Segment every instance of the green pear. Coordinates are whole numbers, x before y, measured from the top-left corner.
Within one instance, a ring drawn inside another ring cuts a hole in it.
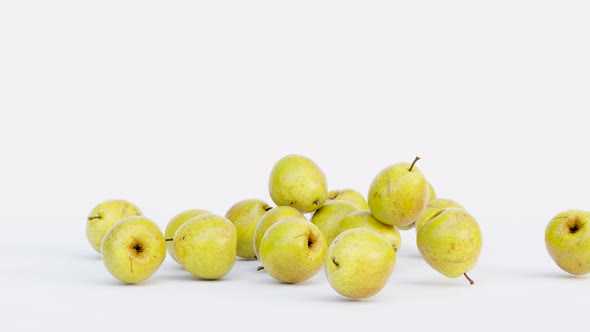
[[[133,216],[139,216],[143,214],[138,207],[132,203],[124,200],[109,200],[101,203],[94,207],[87,217],[86,230],[86,235],[89,242],[94,249],[99,253],[101,252],[101,245],[103,238],[108,230],[119,221],[125,218]]]
[[[174,252],[174,248],[173,241],[174,235],[178,228],[187,221],[196,216],[207,213],[211,213],[209,211],[200,209],[190,209],[182,212],[173,217],[168,223],[164,233],[166,241],[166,248],[169,256],[173,258],[177,263],[178,261]]]
[[[415,226],[416,233],[418,233],[421,227],[427,222],[435,215],[444,209],[452,207],[464,209],[464,207],[460,204],[455,201],[449,199],[441,198],[437,198],[428,202],[426,207],[414,224]]]
[[[174,236],[174,251],[179,262],[185,270],[197,277],[211,280],[218,279],[226,275],[232,268],[236,260],[237,248],[237,230],[233,223],[227,218],[210,213],[206,213],[194,217],[179,227]]]
[[[482,235],[477,221],[466,211],[460,208],[451,207],[442,210],[430,218],[418,231],[416,239],[419,252],[428,264],[440,273],[450,278],[454,278],[464,275],[472,285],[473,281],[465,274],[476,265],[479,258],[482,245]]]
[[[237,232],[237,256],[244,258],[255,258],[256,256],[254,248],[254,234],[258,223],[261,217],[268,211],[272,209],[266,202],[258,199],[248,199],[239,202],[230,207],[225,216],[228,219],[235,225]]]
[[[560,213],[551,219],[546,228],[545,233],[545,242],[548,253],[558,266],[565,271],[574,275],[583,275],[590,272],[590,212],[578,210],[569,210]]]
[[[428,202],[432,201],[432,200],[437,198],[437,195],[435,190],[432,184],[428,180],[429,195]]]
[[[406,163],[400,163],[387,167],[377,174],[371,183],[368,198],[368,203],[371,213],[381,222],[395,226],[399,228],[410,225],[417,219],[424,209],[428,201],[429,193],[427,181],[422,173],[415,165],[419,157],[417,157],[412,164]]]
[[[296,283],[304,281],[315,275],[322,267],[327,247],[324,237],[321,232],[315,225],[308,221],[301,218],[294,217],[290,217],[281,220],[270,227],[263,236],[260,246],[260,259],[266,272],[276,279],[286,283]]]
[[[318,209],[325,203],[327,196],[327,182],[324,172],[310,159],[301,155],[287,155],[281,159],[274,165],[270,174],[269,183],[269,192],[273,202],[279,206],[291,206],[304,213],[312,212]]]
[[[288,206],[278,206],[266,212],[260,219],[255,229],[253,242],[254,246],[254,252],[256,257],[260,257],[259,252],[260,243],[265,233],[272,225],[281,220],[288,217],[296,217],[307,220],[305,216],[298,210],[292,207]]]
[[[393,272],[396,260],[396,254],[389,242],[377,232],[362,228],[348,229],[337,236],[330,246],[326,255],[325,264],[325,272],[330,285],[337,293],[350,298],[366,298],[374,295],[383,289]]]
[[[339,234],[349,229],[358,228],[362,228],[375,231],[384,237],[392,246],[396,252],[401,246],[401,239],[400,232],[393,226],[385,224],[377,220],[370,212],[371,211],[364,211],[356,211],[349,214],[341,221]]]
[[[355,206],[359,210],[368,210],[369,208],[366,200],[363,195],[359,192],[353,189],[344,189],[342,190],[335,190],[328,192],[327,202],[335,200],[342,200],[347,201]]]
[[[121,220],[111,227],[105,235],[101,244],[102,259],[105,266],[110,273],[116,278],[123,282],[131,284],[138,283],[147,279],[155,273],[165,259],[166,253],[164,237],[158,225],[149,219],[142,216],[133,216]]]
[[[340,232],[340,223],[347,215],[358,210],[355,206],[346,201],[330,201],[319,209],[312,215],[311,222],[317,226],[320,229],[329,245]]]

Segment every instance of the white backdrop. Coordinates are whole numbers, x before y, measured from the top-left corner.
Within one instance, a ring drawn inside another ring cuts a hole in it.
[[[589,191],[588,118],[590,103],[590,5],[585,1],[430,1],[172,1],[161,3],[154,1],[7,1],[0,2],[0,216],[2,240],[0,244],[0,324],[10,330],[84,330],[244,328],[263,330],[452,328],[456,330],[496,330],[500,328],[576,328],[584,323],[580,316],[590,294],[589,277],[570,277],[552,262],[544,247],[544,227],[554,215],[566,209],[590,209]],[[326,173],[330,189],[353,188],[366,193],[373,176],[385,166],[420,156],[419,166],[441,196],[461,202],[480,222],[485,241],[479,265],[470,274],[477,284],[443,277],[422,261],[416,249],[414,231],[405,232],[394,273],[384,291],[365,301],[346,301],[331,289],[322,272],[300,285],[282,285],[256,269],[256,261],[239,261],[222,281],[208,282],[192,278],[168,258],[153,277],[140,285],[124,286],[110,276],[84,237],[85,218],[94,205],[111,197],[131,200],[163,228],[173,215],[188,208],[204,208],[222,215],[237,200],[260,197],[271,203],[266,186],[272,163],[288,153],[301,153],[315,160]]]

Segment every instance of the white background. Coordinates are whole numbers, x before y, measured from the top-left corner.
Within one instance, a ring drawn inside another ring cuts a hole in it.
[[[48,1],[1,1],[0,6],[0,304],[1,330],[201,330],[222,328],[269,330],[411,329],[416,328],[467,330],[583,328],[590,290],[589,277],[570,277],[551,261],[544,246],[544,227],[554,215],[566,209],[590,209],[589,109],[590,105],[590,6],[587,1],[460,0],[428,1]],[[188,208],[204,208],[222,215],[237,200],[259,197],[268,201],[267,178],[274,162],[288,153],[301,153],[315,160],[326,173],[330,189],[353,188],[366,193],[373,176],[385,166],[422,156],[419,166],[441,196],[461,202],[480,222],[485,242],[478,266],[470,274],[477,284],[471,287],[464,279],[446,279],[422,261],[416,249],[414,231],[405,232],[394,273],[382,293],[363,301],[349,301],[332,291],[322,272],[300,285],[284,285],[255,270],[258,261],[238,261],[223,281],[207,282],[192,278],[168,258],[148,282],[126,287],[110,276],[85,238],[85,218],[94,205],[111,197],[131,200],[163,228],[173,215]]]

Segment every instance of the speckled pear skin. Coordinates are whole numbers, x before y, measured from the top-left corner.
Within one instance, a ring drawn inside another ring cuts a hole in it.
[[[464,207],[460,204],[455,201],[449,199],[441,198],[437,198],[428,202],[426,207],[424,211],[420,214],[419,218],[418,218],[415,223],[416,234],[422,226],[428,221],[429,221],[431,217],[442,210],[446,208],[453,207],[460,208],[464,209]]]
[[[359,210],[368,210],[369,208],[366,200],[363,195],[359,192],[353,189],[344,189],[342,190],[333,190],[328,193],[327,202],[336,200],[341,200],[346,201],[352,204]]]
[[[141,216],[134,216],[123,219],[109,229],[102,242],[101,249],[103,262],[108,271],[116,278],[126,283],[133,284],[141,282],[147,279],[155,273],[166,257],[166,251],[164,238],[163,234],[158,225],[148,218]]]
[[[563,270],[573,275],[583,275],[590,272],[590,212],[579,210],[568,210],[560,213],[551,219],[546,227],[545,234],[545,242],[548,253],[558,266]]]
[[[409,163],[400,163],[387,167],[377,174],[371,183],[368,195],[368,202],[369,208],[375,218],[384,223],[400,228],[411,225],[419,216],[426,206],[429,196],[429,191],[427,181],[423,174],[416,166]]]
[[[99,253],[101,253],[101,244],[104,236],[111,227],[119,221],[125,218],[133,216],[138,216],[142,215],[141,210],[134,204],[125,200],[116,199],[103,202],[94,207],[87,217],[86,228],[86,235],[89,242],[94,249]]]
[[[301,218],[293,217],[289,217],[281,220],[270,227],[263,236],[260,246],[260,259],[266,272],[274,278],[285,283],[297,283],[302,282],[310,278],[319,272],[323,264],[327,246],[324,236],[316,226],[310,222]]]
[[[312,212],[318,209],[325,203],[328,193],[326,176],[317,164],[307,157],[300,155],[292,154],[284,157],[275,163],[270,174],[269,181],[269,193],[274,203],[279,206],[291,206],[303,213],[307,213]]]
[[[231,221],[235,225],[237,232],[237,256],[243,258],[255,258],[256,256],[254,248],[254,234],[259,221],[266,212],[272,209],[267,203],[259,199],[247,199],[236,203],[227,211],[225,217]]]
[[[178,263],[178,260],[174,252],[174,246],[173,241],[170,240],[174,238],[174,235],[178,228],[187,221],[196,216],[207,213],[211,213],[209,211],[200,209],[191,209],[182,212],[173,217],[168,223],[164,233],[165,239],[169,239],[166,243],[166,247],[168,254],[171,258]]]
[[[286,206],[279,206],[273,208],[265,213],[260,219],[256,227],[253,240],[255,256],[259,258],[260,257],[259,252],[260,243],[265,233],[272,225],[281,220],[288,217],[294,217],[301,218],[307,220],[305,216],[298,210],[292,207]]]
[[[424,259],[430,266],[443,275],[452,278],[456,278],[471,270],[477,264],[480,254],[482,246],[482,235],[477,221],[466,211],[460,208],[445,208],[432,218],[419,229],[416,239],[418,250]]]
[[[401,236],[399,230],[393,226],[385,224],[379,221],[368,211],[364,210],[365,211],[356,211],[349,214],[341,221],[339,234],[349,229],[358,228],[362,228],[372,230],[377,232],[385,238],[392,246],[396,253],[401,247]]]
[[[374,231],[361,228],[355,228],[343,232],[335,239],[328,249],[325,261],[325,272],[329,283],[336,292],[346,297],[358,299],[374,296],[384,288],[394,269],[396,260],[396,254],[391,245],[384,237]]]
[[[324,236],[328,245],[329,245],[340,232],[340,223],[350,213],[357,211],[357,207],[346,201],[330,201],[313,213],[310,221],[320,229]]]
[[[174,241],[174,250],[179,261],[185,270],[197,277],[210,280],[219,279],[229,273],[233,266],[236,260],[237,248],[237,230],[233,223],[225,217],[219,216],[211,213],[207,213],[194,217],[182,225],[175,234]]]

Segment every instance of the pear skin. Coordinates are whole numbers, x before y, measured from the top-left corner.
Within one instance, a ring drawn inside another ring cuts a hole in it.
[[[345,189],[341,190],[335,190],[328,192],[327,202],[337,200],[342,200],[347,201],[355,206],[359,210],[369,210],[367,202],[363,195],[359,192],[353,189]]]
[[[311,222],[317,226],[320,229],[329,245],[340,232],[340,222],[350,213],[357,211],[356,207],[347,201],[330,201],[323,206],[312,215]]]
[[[417,157],[413,164],[401,163],[389,166],[384,169],[376,175],[371,184],[368,196],[368,204],[371,212],[379,221],[399,228],[410,225],[417,219],[424,209],[428,201],[429,195],[428,183],[421,171],[414,164],[419,158]]]
[[[548,253],[557,265],[565,271],[573,275],[583,275],[590,272],[590,212],[579,210],[569,210],[560,213],[551,219],[546,228],[545,233],[545,242]]]
[[[259,249],[261,240],[265,233],[272,225],[281,220],[288,217],[294,217],[301,218],[307,220],[305,216],[298,210],[292,207],[286,206],[278,206],[266,212],[259,220],[254,233],[253,242],[254,252],[255,256],[259,258]]]
[[[132,203],[125,200],[116,199],[103,202],[94,207],[87,217],[86,228],[86,235],[89,242],[94,249],[99,253],[101,253],[101,245],[103,238],[109,229],[119,221],[128,217],[142,215],[142,213],[138,207]]]
[[[430,266],[443,275],[453,279],[464,275],[472,284],[472,280],[467,277],[466,273],[472,269],[477,263],[479,258],[482,245],[482,235],[478,224],[474,218],[463,209],[457,208],[446,208],[435,215],[426,223],[419,230],[416,238],[418,250],[424,259]]]
[[[385,224],[377,220],[370,212],[371,211],[356,211],[349,214],[341,221],[339,234],[349,229],[358,228],[362,228],[372,230],[377,232],[381,235],[392,245],[393,249],[397,252],[401,246],[401,239],[400,232],[393,226]]]
[[[172,259],[178,263],[178,260],[174,252],[174,248],[173,241],[174,235],[178,228],[187,221],[196,216],[207,213],[211,213],[209,211],[200,209],[190,209],[182,212],[174,216],[168,223],[164,234],[166,241],[166,247],[168,254]]]
[[[428,203],[424,211],[420,214],[419,218],[418,218],[415,223],[416,234],[422,226],[433,216],[442,210],[446,208],[453,207],[465,209],[462,205],[452,200],[448,199],[441,198],[437,198],[428,202]]]
[[[237,232],[237,256],[244,258],[255,258],[256,256],[254,248],[254,234],[259,221],[266,212],[272,209],[266,202],[258,199],[248,199],[236,203],[228,210],[225,216],[228,219],[235,225]]]
[[[312,212],[320,208],[325,202],[328,194],[326,177],[324,173],[317,164],[305,156],[292,154],[285,156],[275,163],[270,174],[268,187],[270,195],[274,203],[279,206],[290,206],[295,208],[304,213]]]

